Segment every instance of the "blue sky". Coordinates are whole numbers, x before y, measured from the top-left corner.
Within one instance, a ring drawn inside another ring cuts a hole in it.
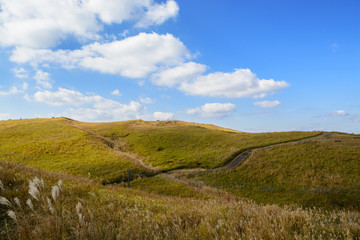
[[[64,116],[83,121],[118,121],[131,119],[160,120],[172,119],[215,124],[243,131],[257,132],[268,131],[321,130],[360,133],[360,2],[356,0],[299,0],[255,0],[198,1],[182,0],[106,0],[61,1],[39,0],[0,0],[0,119],[7,119]]]

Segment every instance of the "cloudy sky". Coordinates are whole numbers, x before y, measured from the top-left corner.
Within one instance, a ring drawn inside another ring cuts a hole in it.
[[[249,132],[303,130],[327,130],[360,133],[360,1],[356,0],[195,0],[0,0],[0,119],[9,119],[64,116],[83,121],[116,121],[133,119],[156,120],[172,119],[216,124],[221,126]]]

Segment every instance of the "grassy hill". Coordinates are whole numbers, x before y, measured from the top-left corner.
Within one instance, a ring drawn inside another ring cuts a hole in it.
[[[63,124],[61,119],[32,119],[25,120],[0,121],[0,155],[1,159],[20,162],[28,165],[55,172],[61,171],[85,176],[89,176],[100,181],[112,181],[125,179],[125,173],[120,172],[128,170],[147,173],[147,170],[136,164],[132,160],[108,147],[104,142],[79,129]]]
[[[177,197],[151,194],[137,190],[127,189],[120,186],[104,186],[86,178],[64,174],[50,173],[16,164],[0,161],[0,239],[157,239],[287,239],[358,239],[360,235],[360,212],[340,211],[324,211],[320,209],[281,208],[274,205],[261,206],[247,201],[237,201],[220,198],[201,199],[189,197]]]
[[[241,152],[248,149],[280,142],[284,142],[308,137],[317,135],[319,132],[285,132],[263,133],[246,133],[218,127],[212,125],[182,122],[180,121],[139,121],[131,121],[107,123],[86,123],[71,121],[71,124],[90,130],[116,141],[123,151],[131,153],[141,157],[148,164],[166,171],[171,170],[185,168],[202,168],[211,169],[223,166]]]
[[[306,207],[316,206],[330,208],[347,208],[360,209],[360,135],[334,134],[331,137],[312,142],[287,145],[271,149],[256,151],[249,157],[243,165],[236,169],[228,172],[195,174],[191,176],[212,185],[225,189],[235,195],[248,198],[253,199],[260,203],[291,204],[295,203]]]
[[[208,239],[358,239],[360,235],[359,195],[344,191],[343,188],[359,188],[359,165],[360,154],[359,136],[339,134],[309,142],[284,145],[264,150],[255,150],[242,166],[234,170],[221,172],[192,173],[186,175],[196,181],[179,178],[185,173],[159,174],[153,177],[142,177],[181,168],[190,169],[206,168],[211,169],[222,166],[238,154],[248,149],[319,135],[319,132],[296,132],[252,134],[239,132],[211,125],[173,121],[146,122],[141,120],[110,123],[84,123],[65,118],[39,119],[0,121],[0,239]],[[312,192],[308,190],[321,189],[334,189],[335,194]],[[123,181],[127,179],[127,170],[131,170],[131,189]],[[120,183],[104,185],[100,183]],[[299,206],[312,207],[306,209]],[[324,207],[319,209],[312,206]]]

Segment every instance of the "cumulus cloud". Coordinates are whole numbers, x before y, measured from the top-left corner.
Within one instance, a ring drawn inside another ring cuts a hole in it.
[[[151,104],[155,103],[155,100],[152,99],[148,97],[144,98],[140,97],[140,102],[146,104]]]
[[[288,83],[284,81],[276,81],[272,79],[267,80],[258,78],[257,76],[248,69],[237,69],[232,73],[226,73],[218,72],[199,77],[189,82],[182,83],[179,89],[190,95],[195,95],[216,97],[237,98],[253,97],[256,98],[264,97],[269,93],[288,87]]]
[[[57,89],[59,90],[51,92],[47,90],[43,91],[39,91],[34,94],[32,100],[54,106],[69,106],[69,108],[62,114],[75,119],[87,121],[96,120],[127,120],[141,117],[145,109],[140,103],[133,101],[127,104],[123,104],[103,97],[98,95],[86,95],[78,91],[62,88]]]
[[[207,103],[202,106],[195,108],[186,110],[186,113],[189,114],[198,116],[206,118],[223,118],[229,116],[231,116],[236,109],[235,105],[231,103]]]
[[[80,37],[89,38],[94,35],[97,31],[101,30],[101,26],[97,20],[95,15],[83,7],[81,1],[65,1],[35,0],[31,1],[25,0],[1,0],[0,25],[0,44],[4,46],[21,46],[33,48],[44,48],[56,46],[60,41],[70,35]]]
[[[6,113],[0,113],[0,120],[5,120],[10,119],[11,115],[12,114]]]
[[[0,89],[0,96],[6,96],[18,94],[22,93],[27,90],[28,86],[28,83],[24,82],[21,87],[21,88],[14,86],[10,88],[10,89],[6,91],[1,91]],[[1,89],[1,85],[0,87]]]
[[[13,68],[12,71],[14,73],[17,78],[28,78],[28,73],[24,68],[20,67],[21,68]]]
[[[156,85],[171,87],[173,87],[178,84],[181,83],[189,81],[199,76],[206,71],[206,65],[200,64],[193,62],[188,62],[176,66],[176,67],[166,69],[152,75],[151,77],[151,81]]]
[[[350,113],[344,110],[339,110],[335,111],[331,113],[325,114],[325,116],[336,117],[345,117],[350,119],[356,122],[360,122],[360,115],[356,114]]]
[[[173,118],[173,114],[170,112],[157,112],[153,113],[153,118],[157,120],[169,120]]]
[[[274,108],[282,104],[281,103],[281,102],[277,100],[273,101],[267,101],[255,102],[254,105],[262,108]]]
[[[55,92],[49,91],[48,90],[44,91],[39,91],[34,94],[34,100],[38,102],[42,102],[53,106],[66,106],[64,105],[78,106],[90,103],[102,101],[104,99],[100,96],[96,95],[91,96],[87,96],[78,91],[62,88],[57,88],[59,89]]]
[[[122,120],[137,119],[141,117],[144,110],[143,106],[139,102],[132,101],[128,104],[122,104],[118,102],[109,102],[103,101],[105,102],[97,102],[93,107],[85,108],[71,108],[65,111],[63,115],[79,120],[86,121],[90,121],[97,120],[95,121],[110,120]]]
[[[44,88],[49,89],[53,88],[52,87],[52,81],[50,75],[50,73],[42,71],[43,70],[37,70],[37,71],[34,77],[33,77],[36,81],[37,85],[39,85]]]
[[[343,110],[337,110],[339,111],[335,111],[329,115],[333,116],[349,116],[350,114]]]
[[[171,0],[163,4],[159,4],[151,0],[87,0],[83,1],[79,0],[69,1],[61,0],[57,1],[47,0],[1,0],[0,23],[0,45],[8,47],[17,46],[32,48],[48,48],[56,46],[63,40],[69,37],[75,37],[81,39],[99,39],[98,32],[102,30],[105,24],[120,23],[127,20],[136,21],[138,26],[144,27],[161,24],[168,19],[176,16],[179,9],[175,1]]]
[[[112,93],[111,91],[111,95],[118,96],[122,96],[122,95],[118,89],[115,89]]]
[[[65,68],[71,68],[80,67],[97,71],[104,73],[116,74],[131,78],[142,78],[155,71],[161,66],[174,66],[180,64],[186,59],[191,57],[189,52],[182,42],[171,34],[161,35],[154,33],[149,34],[145,33],[140,33],[138,35],[121,40],[108,43],[95,43],[86,45],[78,50],[60,50],[54,51],[47,49],[16,48],[11,56],[11,60],[18,63],[24,63],[29,62],[34,65],[38,65],[44,63],[50,63],[57,64]]]
[[[167,19],[173,18],[177,16],[179,9],[179,7],[177,3],[173,0],[169,0],[165,3],[151,5],[148,10],[142,18],[136,25],[138,27],[145,28],[152,25],[160,25],[164,23]]]

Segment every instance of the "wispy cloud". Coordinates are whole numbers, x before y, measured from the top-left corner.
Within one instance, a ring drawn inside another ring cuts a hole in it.
[[[169,120],[173,119],[173,113],[169,112],[154,112],[153,114],[153,118],[156,120]]]
[[[254,105],[262,108],[274,108],[282,104],[281,103],[281,102],[277,100],[273,101],[267,101],[255,102]]]
[[[325,116],[332,117],[343,117],[348,118],[356,122],[360,122],[360,115],[351,113],[346,112],[348,111],[342,110],[336,110],[338,111],[333,111],[335,112],[325,114]]]
[[[207,103],[202,106],[195,108],[186,110],[186,113],[189,114],[198,116],[206,118],[218,118],[218,119],[226,117],[232,115],[234,111],[235,113],[236,107],[234,104],[230,103]]]

